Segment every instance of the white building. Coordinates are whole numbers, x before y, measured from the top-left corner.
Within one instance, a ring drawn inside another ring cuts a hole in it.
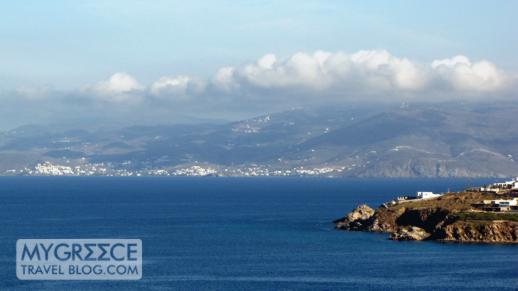
[[[511,190],[518,190],[518,177],[510,181],[500,182],[491,184],[485,187],[481,187],[480,190],[483,191],[488,191],[497,193],[504,192]]]
[[[506,206],[517,206],[518,204],[518,198],[514,198],[510,200],[506,199],[488,200],[483,200],[483,204],[488,205],[493,204],[491,205]]]
[[[442,194],[439,194],[431,192],[417,192],[417,196],[416,194],[417,199],[429,199],[436,198],[442,196]]]

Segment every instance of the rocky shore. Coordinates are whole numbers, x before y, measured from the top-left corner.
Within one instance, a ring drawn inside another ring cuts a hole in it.
[[[384,232],[390,234],[390,238],[394,240],[431,240],[482,243],[518,243],[518,214],[504,213],[492,213],[476,211],[472,205],[484,199],[496,199],[496,194],[476,192],[459,192],[446,194],[439,198],[427,200],[409,201],[402,203],[385,203],[375,210],[365,204],[360,205],[344,217],[335,221],[336,228],[341,230],[356,231]],[[497,198],[503,198],[500,194]]]

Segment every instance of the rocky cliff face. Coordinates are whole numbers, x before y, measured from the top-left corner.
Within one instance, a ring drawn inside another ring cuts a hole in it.
[[[338,229],[354,231],[364,231],[387,232],[395,231],[397,227],[396,220],[402,213],[400,209],[396,210],[387,208],[378,208],[376,211],[364,204],[357,207],[343,218],[335,221],[336,227]]]
[[[336,227],[337,229],[352,230],[359,231],[368,230],[372,223],[371,219],[375,213],[373,209],[366,205],[362,204],[357,207],[343,218],[335,221]]]
[[[448,225],[441,229],[440,235],[440,239],[447,241],[476,242],[495,243],[518,243],[518,223],[506,221],[480,221],[476,222],[472,221],[461,221]]]
[[[353,231],[363,231],[386,232],[391,234],[390,238],[396,240],[434,240],[464,242],[493,243],[518,243],[518,222],[497,219],[500,217],[509,218],[495,214],[496,219],[490,220],[466,219],[458,214],[466,210],[475,197],[480,197],[469,193],[451,193],[439,200],[431,200],[423,202],[410,202],[388,206],[381,206],[375,210],[366,205],[360,205],[345,217],[335,221],[337,229]]]
[[[392,233],[390,237],[391,239],[396,240],[424,240],[430,237],[430,233],[427,232],[423,229],[419,227],[413,226],[403,226],[405,227],[400,227],[397,231]]]

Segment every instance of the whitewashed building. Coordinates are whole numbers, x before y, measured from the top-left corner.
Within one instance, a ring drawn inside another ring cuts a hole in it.
[[[474,206],[477,208],[485,211],[500,212],[514,211],[518,211],[518,198],[514,198],[512,199],[502,199],[488,200],[484,200],[480,203]]]
[[[480,188],[481,191],[486,191],[498,193],[505,193],[506,191],[513,190],[518,190],[518,177],[510,181],[500,182],[491,184]]]
[[[429,199],[436,198],[442,196],[442,194],[439,194],[431,192],[417,192],[416,198],[419,199]]]
[[[488,204],[492,204],[502,206],[517,206],[518,204],[518,198],[515,198],[511,199],[505,199],[487,200],[483,200],[483,204],[490,205]]]

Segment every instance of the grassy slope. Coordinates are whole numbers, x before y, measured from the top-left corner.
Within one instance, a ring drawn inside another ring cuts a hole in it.
[[[484,221],[505,220],[510,221],[518,221],[518,214],[512,213],[471,212],[473,209],[472,204],[479,203],[483,200],[498,199],[511,199],[511,197],[500,195],[476,192],[459,192],[457,193],[449,193],[436,199],[425,200],[404,202],[390,207],[391,210],[396,211],[401,208],[412,209],[438,208],[447,209],[460,220],[467,221],[469,220]]]

